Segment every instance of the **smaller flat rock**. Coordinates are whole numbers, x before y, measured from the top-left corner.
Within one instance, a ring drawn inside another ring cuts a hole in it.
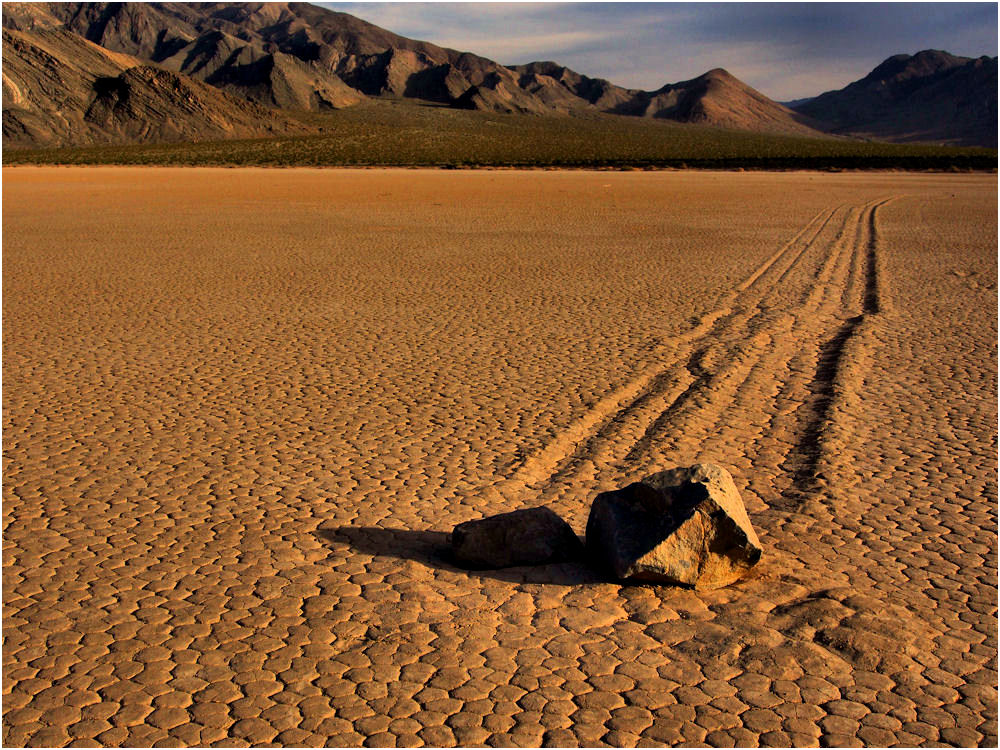
[[[452,532],[451,543],[454,556],[458,563],[469,568],[491,569],[517,566],[556,563],[578,558],[583,553],[583,545],[570,526],[549,508],[544,506],[519,510],[459,524]]]

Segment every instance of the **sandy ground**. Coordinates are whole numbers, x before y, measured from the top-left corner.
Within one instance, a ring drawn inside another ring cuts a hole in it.
[[[996,745],[997,669],[997,180],[995,175],[487,172],[15,168],[3,172],[4,745],[675,745]],[[658,469],[709,459],[731,468],[766,551],[755,578],[713,593],[609,583],[581,563],[472,573],[453,567],[441,552],[455,523],[518,507],[548,503],[582,533],[593,494]]]

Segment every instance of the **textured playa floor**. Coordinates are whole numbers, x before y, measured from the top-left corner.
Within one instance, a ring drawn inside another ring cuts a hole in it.
[[[997,181],[995,175],[608,173],[5,168],[3,257],[4,745],[706,745],[996,745],[997,619]],[[441,552],[455,523],[518,507],[548,503],[582,533],[593,494],[661,468],[713,460],[732,469],[766,551],[754,579],[711,593],[612,584],[579,564],[471,573],[452,567]]]

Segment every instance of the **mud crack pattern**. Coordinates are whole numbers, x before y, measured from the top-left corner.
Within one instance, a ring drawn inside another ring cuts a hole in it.
[[[4,744],[10,746],[317,746],[996,745],[996,179],[990,176],[533,173],[267,170],[15,169],[4,174]],[[712,593],[608,583],[581,564],[467,573],[442,556],[447,531],[459,521],[547,502],[582,532],[592,495],[658,469],[701,460],[731,467],[767,553],[755,579]]]

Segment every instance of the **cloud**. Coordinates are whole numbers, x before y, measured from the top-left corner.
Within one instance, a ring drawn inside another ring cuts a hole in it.
[[[785,100],[815,95],[861,78],[889,55],[931,48],[944,49],[958,55],[997,55],[997,5],[992,3],[322,3],[403,35],[484,56],[507,65],[551,59],[587,75],[605,78],[624,86],[649,89],[698,76],[710,68],[722,67],[774,99]]]
[[[478,54],[497,60],[516,61],[530,61],[550,57],[553,51],[559,52],[592,45],[604,39],[601,34],[588,31],[566,31],[546,33],[530,33],[507,39],[496,40],[495,34],[457,34],[453,37],[438,37],[431,41],[440,46],[466,51],[474,51]]]

